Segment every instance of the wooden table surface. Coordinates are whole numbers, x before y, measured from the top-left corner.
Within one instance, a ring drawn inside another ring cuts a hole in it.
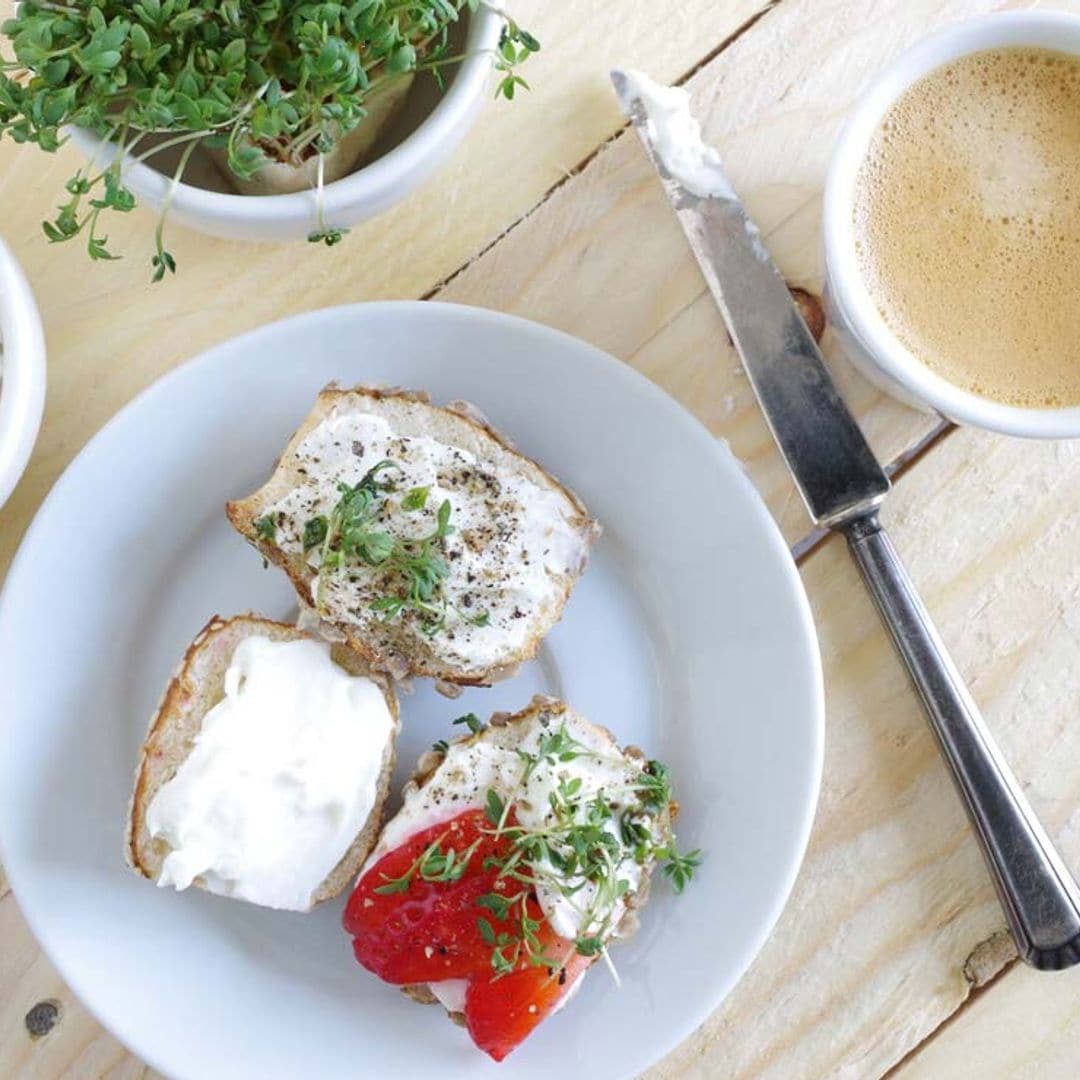
[[[348,300],[421,297],[475,304],[520,314],[578,335],[640,369],[683,403],[741,457],[795,552],[816,619],[825,670],[828,715],[824,780],[809,852],[790,901],[769,943],[723,1006],[651,1075],[658,1077],[1074,1077],[1080,1074],[1080,971],[1039,975],[1018,963],[973,840],[912,692],[840,540],[814,535],[728,344],[722,324],[658,185],[613,101],[605,72],[617,62],[685,86],[788,281],[816,295],[821,288],[820,195],[834,135],[861,88],[888,59],[936,26],[1002,7],[1042,6],[1080,10],[1080,0],[1025,5],[988,0],[512,0],[515,14],[545,45],[527,74],[535,90],[511,105],[492,103],[438,179],[331,251],[301,245],[246,246],[174,230],[170,243],[182,268],[176,280],[151,287],[145,270],[154,217],[143,209],[109,225],[114,248],[133,253],[121,263],[90,266],[80,249],[49,247],[39,231],[76,159],[70,149],[53,159],[6,144],[0,147],[3,230],[37,291],[49,342],[49,390],[43,430],[27,474],[0,516],[0,576],[45,493],[86,440],[135,393],[193,353],[270,319]],[[835,374],[880,456],[896,465],[896,489],[884,517],[960,667],[1036,808],[1074,867],[1080,867],[1080,726],[1073,722],[1080,684],[1080,444],[1023,442],[952,427],[883,398],[846,364],[827,331],[824,343]],[[0,1077],[137,1077],[150,1072],[92,1019],[37,948],[0,871]]]

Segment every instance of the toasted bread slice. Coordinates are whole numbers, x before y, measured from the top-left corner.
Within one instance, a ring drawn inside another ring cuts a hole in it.
[[[489,685],[535,655],[542,640],[559,618],[600,530],[578,498],[531,460],[521,455],[466,406],[436,407],[419,393],[361,388],[324,390],[285,450],[269,482],[252,496],[227,504],[228,519],[266,558],[288,572],[302,604],[313,607],[328,629],[376,667],[398,677],[423,676],[458,685]],[[438,530],[440,509],[450,508],[450,532],[427,547],[446,571],[435,595],[436,614],[408,605],[392,611],[385,607],[409,596],[410,578],[393,564],[354,556],[328,569],[323,560],[337,558],[341,539],[332,526],[342,493],[379,467],[368,526],[387,540],[416,542]],[[330,540],[319,540],[328,521]]]
[[[225,675],[238,645],[254,635],[278,642],[315,638],[299,628],[252,615],[239,615],[226,620],[214,616],[188,648],[152,720],[140,753],[126,828],[125,855],[130,866],[142,876],[157,881],[171,849],[165,838],[152,836],[147,824],[147,812],[157,794],[176,774],[192,750],[207,713],[224,698]],[[351,883],[377,838],[395,759],[396,736],[399,729],[398,704],[391,682],[382,676],[371,674],[362,659],[343,646],[332,646],[331,657],[337,665],[355,677],[371,679],[380,688],[393,721],[393,730],[384,751],[377,782],[375,801],[366,821],[335,867],[312,894],[311,905],[336,896]],[[205,882],[196,877],[194,884],[205,887]]]
[[[499,713],[492,715],[488,725],[478,733],[459,736],[424,753],[401,793],[406,809],[424,788],[433,783],[446,792],[455,781],[454,773],[461,768],[456,764],[451,772],[441,769],[454,747],[466,748],[494,740],[513,744],[516,737],[526,737],[529,730],[539,727],[548,733],[555,732],[569,718],[577,732],[585,732],[590,744],[613,756],[621,757],[634,766],[644,768],[647,756],[636,746],[621,747],[609,729],[590,722],[564,702],[538,694],[526,709],[513,714]],[[405,984],[399,989],[418,1004],[442,1004],[449,1018],[458,1025],[464,1026],[464,980],[450,980],[435,989],[428,983]],[[651,889],[651,874],[656,865],[651,862],[645,866],[639,882],[627,898],[621,916],[606,936],[606,941],[625,940],[637,932],[640,913],[647,903]],[[401,843],[405,835],[398,829],[396,816],[387,821],[378,840],[361,872],[361,876],[383,856]],[[673,819],[677,815],[678,807],[672,802],[668,808]],[[560,1004],[559,1009],[569,1000],[569,993]],[[575,982],[571,994],[578,989]]]

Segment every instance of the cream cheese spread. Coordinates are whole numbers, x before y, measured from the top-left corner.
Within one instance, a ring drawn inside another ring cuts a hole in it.
[[[351,846],[373,809],[385,753],[396,724],[380,687],[368,678],[352,676],[333,662],[328,644],[306,639],[276,642],[255,634],[238,644],[225,675],[223,699],[206,713],[192,749],[172,779],[160,788],[147,810],[146,823],[152,837],[162,837],[172,849],[165,859],[157,885],[186,889],[197,877],[208,891],[279,909],[309,910],[315,892]]]
[[[396,539],[420,539],[433,533],[443,501],[450,502],[452,532],[442,543],[440,555],[450,572],[441,585],[449,614],[440,631],[426,635],[419,619],[407,622],[426,649],[445,662],[470,669],[485,669],[510,661],[537,632],[537,617],[560,602],[565,588],[560,575],[577,575],[584,561],[588,544],[576,506],[560,491],[543,487],[525,475],[477,458],[474,454],[425,436],[397,434],[384,417],[352,410],[333,411],[298,444],[295,459],[303,480],[266,511],[276,525],[276,543],[288,553],[304,552],[304,524],[319,516],[328,518],[341,497],[339,483],[354,486],[380,461],[394,462],[378,476],[394,488],[381,497],[373,527]],[[379,568],[358,563],[322,571],[317,582],[317,607],[325,619],[372,627],[383,617],[370,604],[387,594],[388,585]],[[310,567],[319,571],[322,550],[316,545],[306,555]],[[424,492],[421,507],[405,503],[410,492]],[[413,614],[406,610],[393,618],[395,629]]]
[[[632,105],[635,100],[640,100],[645,109],[649,133],[654,151],[668,174],[689,192],[700,197],[735,198],[718,153],[703,141],[700,124],[691,114],[689,96],[684,89],[659,84],[639,72],[625,71],[623,75],[626,81],[623,96],[624,108]]]

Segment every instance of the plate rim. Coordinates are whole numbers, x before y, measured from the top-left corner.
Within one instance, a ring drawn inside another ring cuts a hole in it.
[[[809,601],[796,561],[765,501],[722,436],[714,436],[699,419],[668,392],[629,363],[568,332],[516,315],[466,304],[429,300],[378,300],[320,307],[270,321],[217,342],[173,366],[127,401],[79,448],[42,499],[16,550],[0,590],[0,625],[8,618],[11,584],[29,558],[48,510],[72,482],[71,475],[76,466],[147,400],[168,393],[173,383],[196,377],[237,347],[251,347],[264,337],[271,338],[284,327],[318,322],[328,317],[363,318],[385,311],[424,313],[424,319],[436,307],[456,318],[501,325],[554,342],[559,348],[575,350],[589,362],[631,383],[666,409],[670,418],[711,448],[713,458],[735,478],[787,585],[797,616],[800,644],[812,689],[807,701],[810,753],[807,788],[802,803],[796,838],[783,867],[782,882],[755,933],[745,938],[727,977],[698,1014],[689,1015],[687,1021],[656,1041],[661,1049],[644,1067],[654,1067],[682,1044],[722,1005],[765,946],[788,902],[805,858],[820,796],[824,755],[825,717],[824,681],[820,647]],[[7,828],[0,819],[0,859],[14,899],[38,947],[85,1010],[130,1053],[164,1075],[175,1075],[143,1039],[122,1036],[99,1012],[81,976],[71,973],[62,957],[48,945],[36,916],[21,903],[18,883],[22,871],[13,869],[5,836]]]

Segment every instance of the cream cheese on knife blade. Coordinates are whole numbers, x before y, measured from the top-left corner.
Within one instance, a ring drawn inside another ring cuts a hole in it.
[[[703,141],[700,124],[691,114],[689,94],[681,88],[661,85],[640,72],[623,70],[621,74],[625,81],[621,96],[624,110],[629,111],[635,100],[640,100],[645,109],[649,133],[655,153],[667,173],[689,192],[700,197],[736,197],[724,172],[717,152]]]

